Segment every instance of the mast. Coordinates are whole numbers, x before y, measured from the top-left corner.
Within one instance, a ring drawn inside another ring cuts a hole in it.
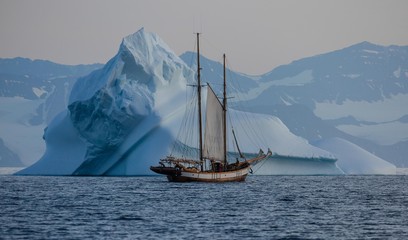
[[[201,78],[200,71],[201,69],[200,64],[200,60],[199,41],[199,34],[201,33],[196,33],[197,35],[197,79],[198,83],[197,87],[198,95],[198,109],[199,129],[199,156],[201,164],[201,171],[203,171],[204,162],[203,155],[203,149],[202,130],[202,121],[201,92]]]
[[[224,128],[223,126],[224,144],[224,167],[228,166],[227,165],[227,130],[226,119],[227,105],[226,86],[226,57],[224,53],[223,55],[223,67],[224,65],[223,72],[223,77],[224,81],[223,88],[223,122]]]

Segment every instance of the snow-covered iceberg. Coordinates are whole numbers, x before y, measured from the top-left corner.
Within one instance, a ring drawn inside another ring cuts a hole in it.
[[[188,80],[194,79],[194,72],[180,60],[156,34],[146,32],[142,29],[137,32],[124,38],[117,54],[104,67],[77,81],[71,93],[68,110],[59,114],[49,125],[44,134],[44,138],[47,144],[46,152],[39,161],[18,174],[110,175],[145,174],[149,173],[147,166],[166,154],[173,135],[171,131],[174,127],[172,121],[177,118],[177,114],[182,114],[176,106],[182,106],[185,99],[185,91]]]

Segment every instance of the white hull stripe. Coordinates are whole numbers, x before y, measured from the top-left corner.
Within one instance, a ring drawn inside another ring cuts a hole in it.
[[[194,179],[209,179],[207,180],[216,179],[225,179],[238,177],[247,175],[249,172],[249,168],[246,168],[241,170],[228,172],[216,172],[204,173],[200,173],[184,172],[182,171],[180,176],[183,177]]]

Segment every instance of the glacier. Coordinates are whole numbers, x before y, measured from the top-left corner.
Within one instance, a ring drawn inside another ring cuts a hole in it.
[[[67,109],[56,116],[47,127],[44,132],[46,147],[45,153],[36,163],[17,173],[23,175],[107,175],[111,176],[152,175],[149,166],[157,164],[160,159],[166,156],[175,140],[185,111],[186,97],[189,85],[194,84],[195,72],[188,66],[172,51],[168,45],[155,34],[147,32],[143,29],[124,38],[117,53],[103,68],[77,80],[71,92]],[[364,161],[362,168],[354,169],[352,167],[343,169],[340,163],[345,160],[341,157],[337,163],[334,159],[338,153],[330,148],[326,149],[317,145],[313,146],[306,140],[293,134],[279,118],[270,115],[231,110],[232,124],[243,130],[249,121],[252,127],[248,132],[236,130],[240,143],[245,152],[256,153],[260,147],[265,150],[269,148],[274,152],[274,156],[257,166],[256,174],[319,174],[370,173],[364,167],[376,162]],[[357,145],[354,150],[359,151]]]
[[[41,138],[43,131],[46,126],[44,123],[34,125],[30,123],[31,119],[34,117],[37,110],[45,101],[41,99],[31,100],[21,97],[0,97],[0,137],[4,142],[5,146],[14,152],[21,160],[23,164],[29,164],[39,159],[45,151],[45,146]]]

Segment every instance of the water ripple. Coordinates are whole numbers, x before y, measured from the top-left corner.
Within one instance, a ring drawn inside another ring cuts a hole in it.
[[[82,239],[86,238],[123,239],[258,239],[360,239],[364,238],[391,239],[401,239],[408,238],[408,192],[407,188],[408,176],[250,176],[246,182],[218,184],[188,183],[169,183],[162,177],[50,177],[0,176],[0,239]]]

